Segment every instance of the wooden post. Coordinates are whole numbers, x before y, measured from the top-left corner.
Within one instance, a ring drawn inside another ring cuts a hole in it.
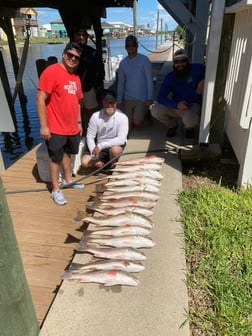
[[[8,208],[8,206],[4,192],[1,177],[0,179],[0,285],[0,312],[0,328],[2,336],[35,336],[39,335],[39,327],[31,296],[26,279],[23,267],[21,256],[19,252],[11,217]]]

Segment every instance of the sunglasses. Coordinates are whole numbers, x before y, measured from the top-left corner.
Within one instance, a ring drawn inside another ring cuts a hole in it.
[[[187,63],[187,59],[182,59],[180,60],[176,60],[175,59],[174,64],[186,64]]]
[[[80,56],[77,56],[71,53],[66,51],[67,52],[65,52],[68,58],[69,59],[79,61],[80,60]]]

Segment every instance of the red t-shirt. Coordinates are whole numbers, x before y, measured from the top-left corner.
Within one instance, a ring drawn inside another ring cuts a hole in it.
[[[46,104],[46,115],[47,123],[51,133],[63,135],[74,135],[79,133],[79,127],[77,123],[78,119],[79,99],[83,98],[80,79],[78,75],[70,73],[66,70],[58,63],[49,66],[43,71],[40,77],[38,85],[38,89],[42,90],[49,94]]]

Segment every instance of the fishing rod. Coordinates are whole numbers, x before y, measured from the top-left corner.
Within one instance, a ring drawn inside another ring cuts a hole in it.
[[[127,155],[149,153],[155,153],[159,152],[161,153],[165,153],[169,152],[169,150],[165,148],[160,149],[144,150],[125,152],[119,154],[110,160],[101,167],[82,177],[73,181],[74,182],[67,183],[59,187],[62,189],[70,188],[77,183],[82,181],[86,179],[103,171],[105,168],[109,166],[115,161],[122,156]],[[34,189],[26,189],[9,191],[5,191],[6,195],[10,194],[14,194],[32,192],[40,192],[47,191],[48,193],[48,188],[38,188]],[[99,180],[98,178],[96,182],[100,181]]]

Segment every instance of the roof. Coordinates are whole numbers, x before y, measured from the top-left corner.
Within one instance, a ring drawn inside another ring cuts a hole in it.
[[[1,11],[1,7],[12,8],[29,7],[27,8],[38,7],[45,7],[58,9],[65,8],[72,9],[73,3],[60,0],[0,0],[0,13]],[[89,12],[90,9],[95,8],[121,7],[133,7],[134,0],[93,0],[91,1],[86,1],[78,2],[78,5],[76,5],[77,10],[83,9]]]
[[[106,17],[106,8],[113,7],[130,7],[132,8],[134,4],[134,0],[97,0],[87,1],[83,0],[74,6],[73,2],[69,1],[55,0],[0,0],[0,17],[13,17],[13,10],[21,7],[32,8],[36,8],[45,7],[57,9],[63,21],[69,35],[71,37],[73,33],[73,27],[80,26],[80,25],[85,26],[89,29],[92,25],[99,29],[99,21],[102,17]],[[0,27],[1,25],[1,19],[0,21]]]

